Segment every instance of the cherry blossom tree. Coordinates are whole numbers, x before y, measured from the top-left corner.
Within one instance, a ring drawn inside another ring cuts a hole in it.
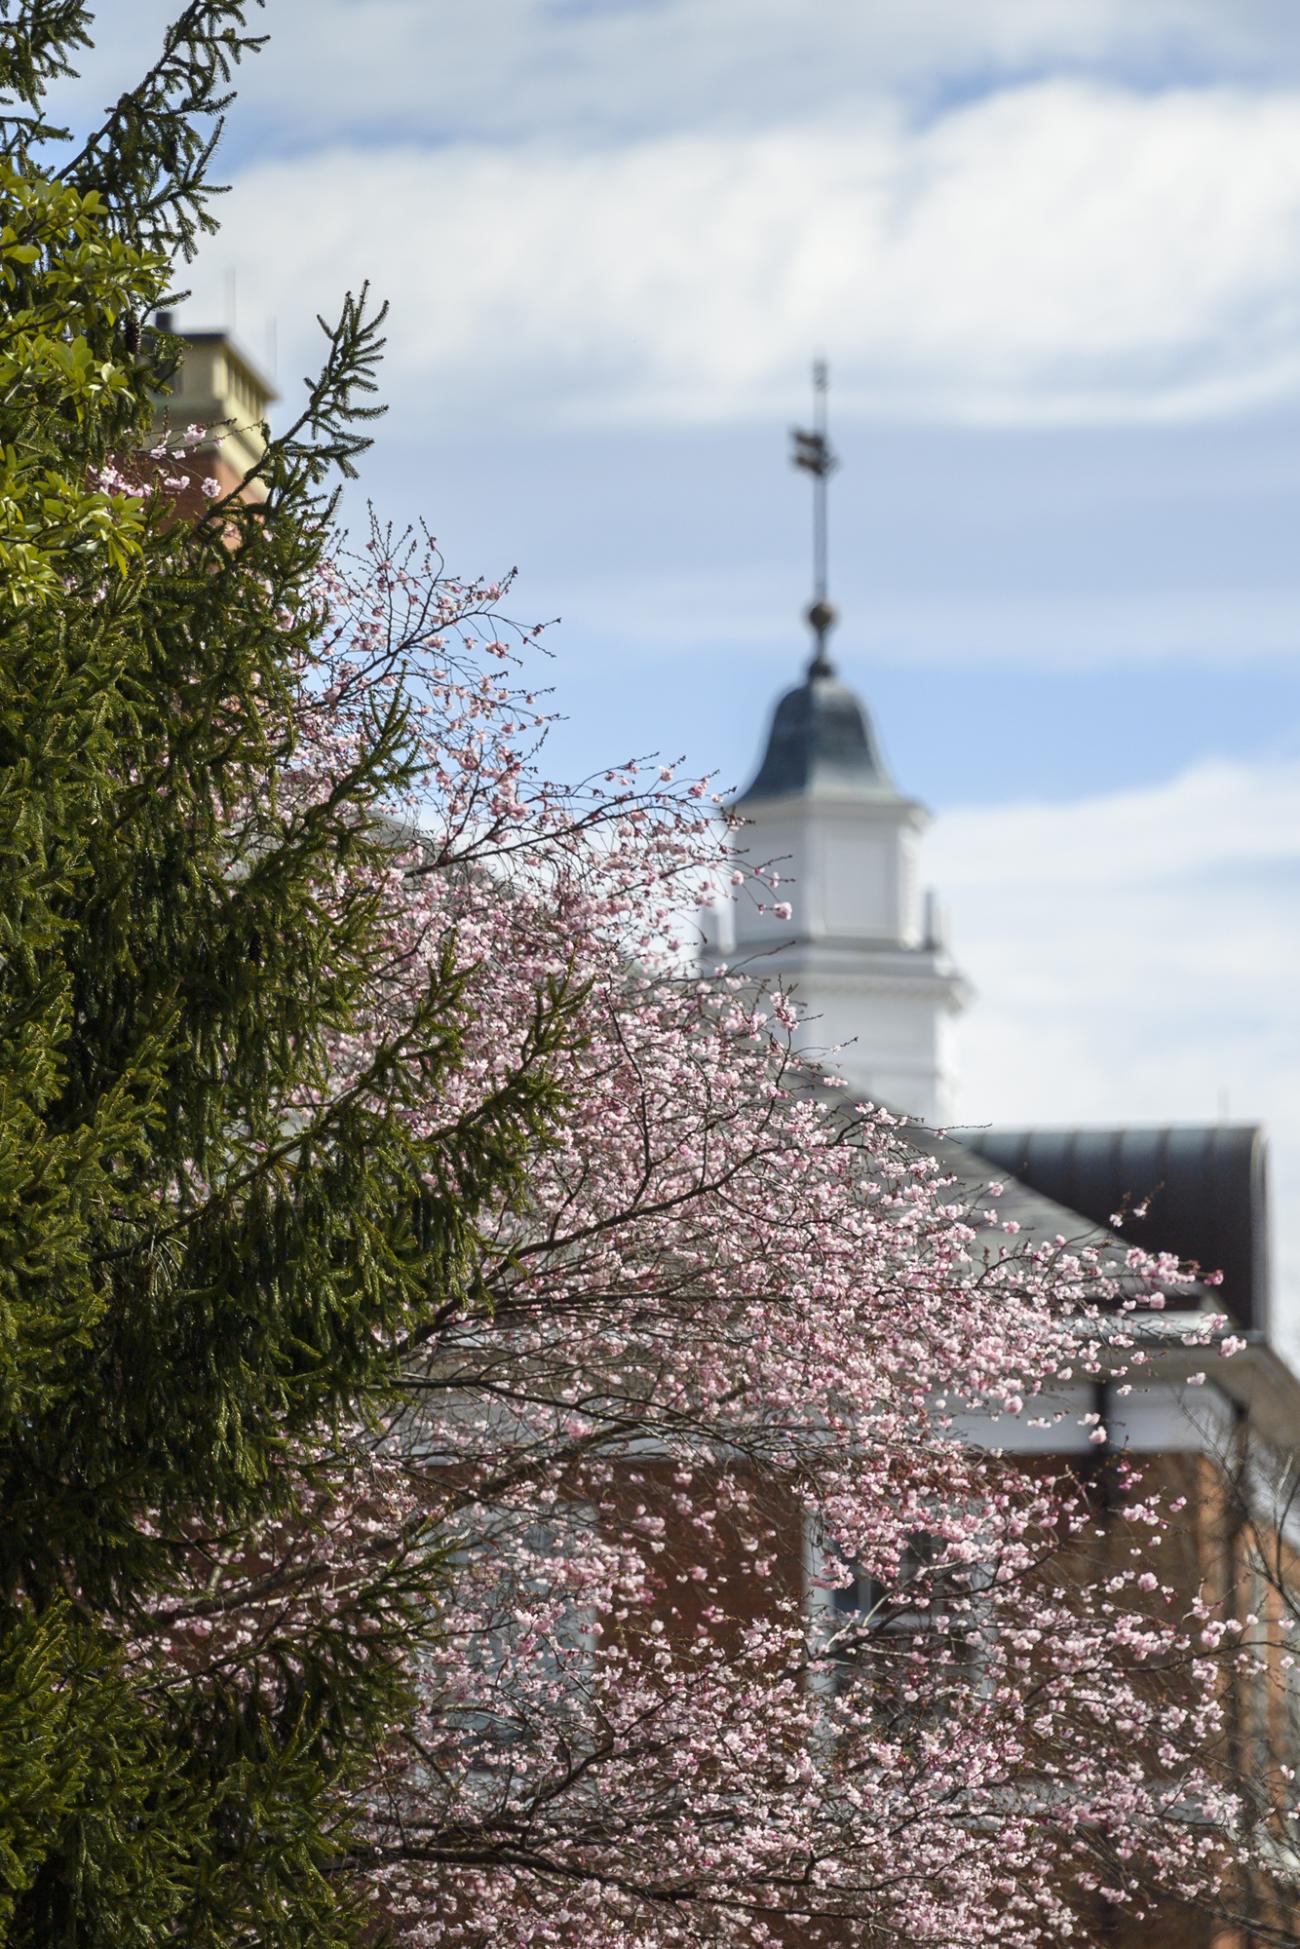
[[[378,902],[385,932],[363,1011],[332,1049],[329,1093],[363,1092],[378,1049],[402,1052],[404,1115],[423,1156],[459,1159],[431,1188],[472,1211],[474,1278],[450,1293],[435,1274],[422,1315],[376,1329],[390,1364],[358,1397],[356,1418],[301,1442],[289,1511],[256,1545],[227,1551],[205,1585],[157,1606],[134,1654],[185,1674],[218,1667],[276,1695],[310,1684],[310,1643],[322,1634],[386,1644],[402,1698],[356,1790],[331,1872],[367,1887],[375,1919],[414,1949],[489,1944],[1039,1943],[1096,1939],[1115,1915],[1208,1896],[1241,1845],[1238,1803],[1224,1782],[1225,1666],[1236,1655],[1207,1601],[1153,1570],[1171,1516],[1122,1459],[1097,1472],[1022,1465],[962,1433],[975,1413],[994,1429],[1072,1375],[1116,1375],[1178,1267],[1065,1242],[1019,1240],[990,1184],[975,1210],[907,1129],[796,1052],[806,1030],[791,1000],[745,971],[694,972],[699,908],[720,898],[772,898],[707,780],[678,781],[672,767],[632,762],[566,789],[544,776],[548,698],[527,686],[541,648],[498,622],[506,591],[451,580],[432,546],[375,531],[360,558],[341,555],[319,576],[291,702],[296,737],[276,816],[326,801],[399,699],[408,784],[383,810],[385,847],[342,865],[322,900]],[[521,1134],[521,1172],[505,1189],[476,1184],[462,1137],[516,1099],[521,1076],[546,1091],[546,1130]],[[406,1039],[431,982],[456,999],[436,1052]],[[235,823],[246,855],[266,809],[250,800]]]

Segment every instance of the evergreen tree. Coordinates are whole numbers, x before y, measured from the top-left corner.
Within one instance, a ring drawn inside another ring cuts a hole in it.
[[[566,1012],[558,991],[541,1007],[530,1055],[481,1109],[441,1129],[421,1129],[410,1100],[457,1062],[460,981],[446,952],[377,1037],[377,958],[392,947],[391,841],[381,817],[417,770],[400,685],[369,707],[324,788],[299,749],[295,713],[325,616],[312,589],[330,531],[331,486],[363,450],[383,314],[347,300],[301,415],[259,463],[258,501],[222,498],[185,520],[133,468],[180,345],[146,323],[211,218],[206,174],[234,65],[256,48],[246,0],[191,0],[167,35],[159,62],[79,149],[45,118],[45,94],[88,40],[89,10],[77,0],[8,0],[0,9],[0,291],[0,1704],[0,1934],[13,1945],[324,1944],[353,1940],[360,1925],[343,1874],[349,1793],[407,1700],[398,1654],[434,1626],[438,1571],[411,1510],[399,1546],[368,1563],[363,1596],[317,1585],[288,1642],[252,1632],[205,1662],[203,1600],[222,1564],[269,1562],[273,1535],[300,1536],[336,1523],[354,1425],[382,1430],[392,1343],[434,1306],[473,1303],[475,1207],[507,1190],[547,1108],[546,1055]]]

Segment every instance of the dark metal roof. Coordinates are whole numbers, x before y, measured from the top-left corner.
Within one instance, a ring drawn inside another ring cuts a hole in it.
[[[756,776],[737,803],[792,794],[812,794],[897,796],[867,711],[854,692],[834,675],[827,664],[815,662],[804,681],[781,697],[774,711],[766,751]]]
[[[1257,1125],[1175,1126],[1158,1127],[962,1130],[959,1141],[1027,1186],[1103,1227],[1115,1213],[1125,1213],[1121,1237],[1145,1249],[1171,1252],[1205,1272],[1222,1271],[1225,1281],[1214,1298],[1242,1327],[1267,1330],[1270,1283],[1265,1136]]]

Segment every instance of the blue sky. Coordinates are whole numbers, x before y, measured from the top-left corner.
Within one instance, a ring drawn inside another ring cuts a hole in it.
[[[311,315],[367,276],[392,300],[389,401],[362,487],[393,518],[427,517],[456,568],[494,574],[517,562],[521,619],[556,616],[557,762],[575,770],[656,748],[743,783],[774,694],[799,668],[808,573],[806,485],[787,468],[787,426],[806,413],[810,357],[830,357],[834,434],[845,465],[833,488],[832,567],[841,666],[869,699],[900,782],[937,812],[928,860],[979,995],[962,1035],[962,1113],[973,1121],[1264,1118],[1272,1126],[1286,1292],[1300,1322],[1300,558],[1300,12],[1291,0],[573,0],[270,0],[271,47],[248,72],[225,147],[225,229],[195,266],[191,325],[230,324],[264,364],[274,336],[281,388],[311,364]],[[72,105],[82,115],[131,77],[168,5],[103,9],[101,44]]]

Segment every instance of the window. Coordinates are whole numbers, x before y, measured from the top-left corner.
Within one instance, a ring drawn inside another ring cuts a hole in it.
[[[857,1715],[867,1715],[881,1732],[894,1737],[941,1721],[959,1692],[965,1695],[983,1686],[989,1630],[988,1573],[977,1566],[950,1563],[944,1541],[920,1531],[907,1543],[896,1575],[887,1582],[855,1569],[848,1582],[835,1581],[834,1559],[823,1558],[824,1574],[813,1582],[814,1642],[821,1655],[819,1686]]]
[[[530,1754],[560,1735],[573,1751],[581,1751],[590,1736],[587,1682],[594,1652],[591,1611],[573,1594],[573,1568],[587,1540],[595,1534],[595,1511],[586,1503],[574,1502],[557,1511],[551,1521],[515,1520],[501,1511],[495,1524],[488,1513],[474,1545],[449,1551],[462,1595],[443,1644],[430,1660],[425,1683],[443,1701],[441,1715],[449,1740],[444,1762],[490,1802],[511,1791],[516,1778],[527,1773]]]

